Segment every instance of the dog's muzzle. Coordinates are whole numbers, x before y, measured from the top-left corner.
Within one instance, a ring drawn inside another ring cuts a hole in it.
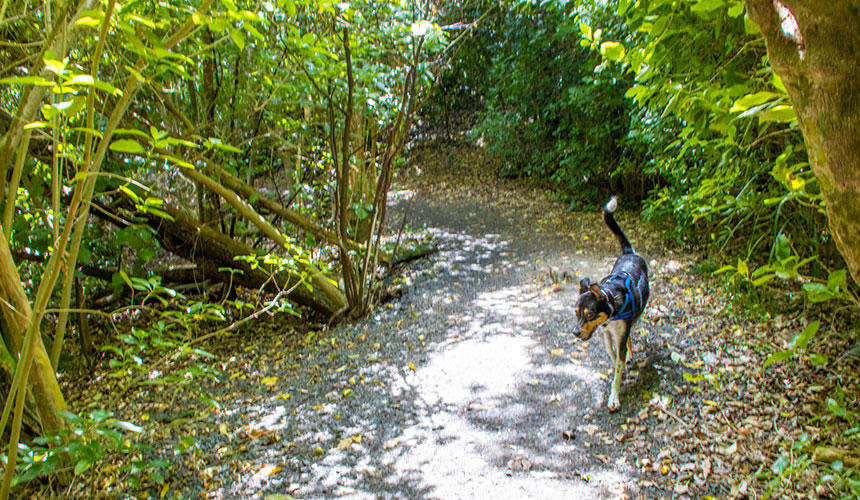
[[[576,334],[575,332],[576,337],[584,341],[590,340],[597,328],[606,322],[608,318],[605,313],[600,313],[597,318],[587,322],[585,322],[578,320],[577,325]]]

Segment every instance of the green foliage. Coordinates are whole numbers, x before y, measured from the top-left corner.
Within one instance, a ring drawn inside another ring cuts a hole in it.
[[[809,454],[804,452],[810,443],[810,439],[807,433],[802,433],[797,441],[792,442],[788,452],[781,455],[771,464],[769,470],[765,469],[765,465],[761,466],[755,475],[757,479],[766,481],[768,489],[762,498],[769,498],[775,494],[780,487],[787,486],[798,479],[812,464],[813,460]]]
[[[505,8],[489,10],[487,19],[459,49],[454,69],[469,67],[465,83],[452,79],[443,80],[441,93],[457,96],[478,85],[477,91],[484,96],[485,108],[480,114],[474,134],[482,139],[488,151],[498,164],[501,176],[527,177],[547,183],[572,205],[592,203],[597,186],[608,184],[617,174],[631,174],[620,158],[632,150],[627,131],[629,104],[623,96],[628,84],[617,71],[594,72],[596,58],[581,46],[576,37],[578,24],[562,5],[546,3],[539,6],[522,2],[512,11]],[[613,16],[607,9],[593,8],[593,14],[613,22]]]
[[[142,453],[150,448],[146,445],[135,443],[129,437],[129,433],[138,434],[143,429],[129,422],[116,419],[110,411],[94,410],[84,414],[78,415],[68,412],[61,412],[61,416],[68,422],[69,427],[35,438],[32,445],[19,444],[17,467],[13,486],[36,478],[49,476],[60,467],[72,467],[75,475],[91,474],[95,485],[98,476],[105,473],[96,465],[109,455],[122,455],[128,457],[118,469],[133,488],[148,480],[161,484],[165,480],[159,471],[167,466],[167,462],[159,459],[151,460],[141,460]]]

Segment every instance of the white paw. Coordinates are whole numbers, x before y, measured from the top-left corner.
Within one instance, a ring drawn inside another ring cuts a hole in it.
[[[617,393],[613,391],[610,395],[608,401],[607,406],[610,412],[614,412],[620,409],[621,406],[619,398]]]

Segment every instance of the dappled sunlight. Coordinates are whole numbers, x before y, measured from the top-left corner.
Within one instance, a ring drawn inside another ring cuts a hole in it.
[[[528,369],[530,364],[529,350],[535,345],[529,338],[500,334],[490,338],[465,340],[447,348],[435,355],[421,368],[415,374],[417,387],[421,388],[420,393],[425,399],[446,404],[464,405],[477,397],[493,397],[508,393],[515,388],[515,383],[524,371]]]
[[[315,338],[302,358],[313,370],[303,379],[288,380],[271,393],[239,401],[225,413],[244,415],[247,423],[234,446],[244,443],[256,458],[234,472],[234,484],[221,490],[234,497],[255,490],[283,491],[302,498],[507,498],[583,498],[615,495],[632,489],[627,465],[594,459],[596,446],[604,446],[594,436],[594,414],[604,415],[608,362],[599,343],[581,344],[572,337],[572,303],[579,289],[575,279],[562,287],[543,281],[546,268],[568,266],[578,277],[592,273],[606,264],[580,256],[572,260],[562,252],[534,254],[521,241],[480,229],[483,224],[493,228],[492,213],[471,213],[475,223],[440,221],[423,229],[440,243],[440,251],[418,266],[408,279],[415,293],[407,293],[402,300],[376,309],[365,322]],[[565,432],[586,433],[580,440],[562,439]],[[412,198],[416,210],[436,214]],[[413,195],[402,193],[401,203]]]

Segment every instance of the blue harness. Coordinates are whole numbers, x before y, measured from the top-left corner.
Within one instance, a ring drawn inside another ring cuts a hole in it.
[[[625,276],[625,288],[626,292],[625,299],[621,307],[613,315],[609,321],[630,319],[634,314],[636,307],[635,298],[633,294],[631,276],[625,271],[620,271],[622,272],[612,274],[605,279],[604,282],[610,281],[612,278],[617,277]]]

